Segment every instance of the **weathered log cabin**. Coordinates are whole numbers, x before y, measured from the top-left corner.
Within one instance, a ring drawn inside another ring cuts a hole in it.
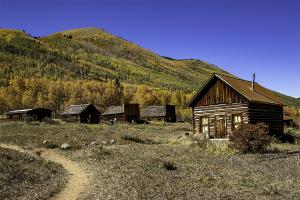
[[[52,110],[44,108],[34,108],[32,109],[14,110],[10,111],[6,113],[7,119],[14,120],[18,120],[35,121],[42,121],[46,119],[46,118],[51,119],[52,115]]]
[[[131,121],[138,122],[140,119],[140,115],[139,104],[124,104],[122,105],[116,106],[112,106],[108,107],[106,111],[102,114],[102,117],[104,121],[109,121],[111,120],[125,122],[133,122]]]
[[[76,122],[85,123],[96,124],[100,122],[100,113],[98,110],[94,105],[90,104],[82,104],[78,105],[70,105],[70,106],[67,110],[62,113],[61,114],[63,120],[69,122]]]
[[[255,82],[255,74],[252,81],[248,81],[225,75],[213,74],[209,80],[206,83],[190,101],[188,105],[192,108],[193,116],[193,126],[195,134],[199,134],[202,139],[227,139],[230,133],[242,123],[250,123],[255,124],[261,122],[265,123],[269,126],[269,130],[272,135],[279,135],[283,133],[283,104],[279,98],[274,93]]]
[[[176,122],[176,113],[175,106],[173,105],[164,105],[162,106],[149,106],[144,108],[142,115],[142,119],[152,121],[150,120],[155,120],[169,122]]]

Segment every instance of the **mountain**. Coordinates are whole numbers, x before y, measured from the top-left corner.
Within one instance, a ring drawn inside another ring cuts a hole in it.
[[[19,75],[27,77],[35,76],[39,77],[43,76],[52,79],[92,79],[104,81],[107,79],[114,79],[118,78],[123,82],[135,84],[144,84],[156,87],[170,89],[177,89],[185,91],[192,91],[199,87],[206,80],[208,76],[215,72],[222,73],[227,73],[215,66],[199,60],[176,60],[160,56],[119,37],[111,35],[102,30],[94,28],[79,29],[61,32],[44,37],[38,38],[34,38],[20,31],[8,30],[1,30],[0,33],[0,71],[1,77],[0,84],[4,84],[12,77]]]
[[[6,86],[9,79],[18,75],[26,78],[33,77],[45,77],[52,80],[60,80],[58,79],[70,80],[83,79],[105,81],[108,79],[119,79],[122,83],[137,84],[142,84],[169,90],[180,90],[186,92],[191,92],[197,90],[206,80],[213,73],[230,74],[216,66],[200,60],[192,59],[178,60],[166,57],[163,57],[122,38],[108,33],[101,29],[93,28],[82,28],[55,33],[45,37],[32,37],[23,31],[14,30],[0,29],[0,86]],[[300,105],[299,100],[279,94],[284,99],[287,104],[296,103]]]

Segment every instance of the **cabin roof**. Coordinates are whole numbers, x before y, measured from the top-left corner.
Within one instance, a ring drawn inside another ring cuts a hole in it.
[[[108,107],[106,111],[103,113],[101,114],[104,115],[108,115],[119,114],[123,114],[124,112],[124,105],[119,105],[121,106],[112,106]]]
[[[19,114],[24,114],[34,109],[22,109],[20,110],[15,110],[9,111],[4,114],[8,115]]]
[[[87,107],[91,105],[92,104],[80,104],[78,105],[70,105],[70,107],[62,113],[60,114],[63,115],[78,115],[82,113]]]
[[[28,109],[12,110],[5,113],[7,115],[21,114],[25,114],[29,112],[32,112],[40,110],[46,111],[45,110],[52,112],[52,110],[45,108],[30,108]]]
[[[197,93],[192,99],[189,103],[190,107],[194,105],[199,99],[203,90],[207,87],[209,82],[213,80],[212,79],[216,77],[220,79],[243,96],[250,101],[264,103],[271,104],[284,105],[284,104],[280,99],[280,98],[275,95],[272,91],[266,88],[255,82],[254,87],[254,92],[252,89],[252,82],[250,81],[245,80],[230,76],[218,74],[213,74],[209,80],[207,82]]]
[[[166,116],[166,106],[149,106],[145,108],[144,109],[142,115],[142,117],[162,117]]]

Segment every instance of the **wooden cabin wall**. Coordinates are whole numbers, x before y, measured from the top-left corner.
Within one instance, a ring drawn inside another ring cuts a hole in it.
[[[166,105],[166,114],[165,121],[170,122],[176,122],[176,110],[174,105]]]
[[[140,120],[140,115],[139,104],[124,104],[125,120],[126,121],[131,122],[132,120],[136,121]]]
[[[80,120],[80,115],[63,115],[62,118],[63,121],[70,122],[79,122]]]
[[[197,106],[203,106],[221,104],[241,103],[246,103],[247,99],[240,94],[229,86],[226,83],[219,79],[214,79],[209,83],[210,85],[206,91],[203,91],[203,95],[197,104]]]
[[[26,114],[10,114],[12,115],[7,115],[7,119],[11,120],[15,120],[16,121],[21,120],[21,121],[26,119]]]
[[[242,114],[243,122],[243,123],[247,123],[249,122],[248,115],[248,103],[234,103],[232,104],[223,104],[204,106],[197,106],[193,108],[193,117],[194,133],[199,133],[200,124],[199,123],[199,118],[202,116],[208,116],[209,118],[209,133],[214,135],[215,131],[215,121],[216,115],[225,115],[226,117],[226,130],[229,134],[232,130],[232,115],[235,114]]]
[[[83,123],[89,123],[96,124],[100,122],[100,112],[93,106],[91,105],[89,106],[81,113],[80,118],[80,122]]]
[[[139,104],[125,104],[124,107],[124,111],[126,115],[135,115],[139,117],[140,115]]]
[[[250,123],[255,124],[261,122],[263,122],[269,125],[269,130],[272,135],[282,134],[283,132],[283,107],[278,105],[274,105],[268,104],[249,102],[249,117]]]

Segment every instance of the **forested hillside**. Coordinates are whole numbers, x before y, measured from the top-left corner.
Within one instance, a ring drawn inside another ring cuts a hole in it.
[[[140,47],[135,44],[96,28],[84,28],[56,33],[45,37],[32,37],[24,31],[0,29],[0,112],[2,113],[8,110],[40,106],[52,108],[57,114],[68,105],[78,103],[94,103],[98,108],[103,109],[109,105],[130,102],[137,102],[143,106],[152,104],[171,103],[178,106],[180,114],[185,113],[189,115],[185,105],[187,101],[191,96],[207,79],[213,73],[228,73],[213,65],[199,60],[177,60],[160,56]],[[289,104],[299,105],[299,100],[278,94]]]
[[[24,77],[45,77],[54,80],[62,79],[67,80],[80,79],[105,81],[108,79],[112,80],[117,78],[122,82],[137,84],[144,84],[155,87],[164,88],[170,90],[179,89],[183,91],[192,91],[199,87],[207,78],[211,73],[216,72],[222,73],[222,70],[207,63],[197,60],[175,60],[162,57],[125,40],[107,33],[99,29],[93,28],[85,28],[57,33],[41,38],[33,38],[21,31],[0,30],[0,63],[1,85],[6,85],[9,79],[18,75]]]

